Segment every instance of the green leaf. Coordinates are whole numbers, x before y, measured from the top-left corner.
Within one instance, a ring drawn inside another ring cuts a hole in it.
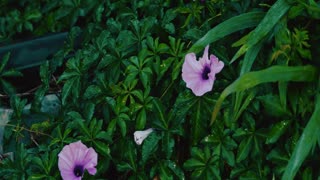
[[[173,107],[172,113],[174,117],[172,118],[173,120],[172,124],[177,126],[180,125],[183,121],[186,115],[194,104],[196,103],[195,98],[195,96],[188,91],[187,90],[179,94]]]
[[[112,136],[114,132],[116,127],[117,119],[112,119],[108,125],[107,131],[110,137],[112,137]]]
[[[103,142],[96,140],[94,141],[93,142],[98,152],[102,154],[102,155],[106,157],[110,157],[110,150],[109,145],[108,145]]]
[[[74,78],[69,80],[64,84],[62,91],[62,105],[65,105],[67,97],[68,97],[71,92],[72,88],[74,88],[74,83],[75,79]]]
[[[28,22],[28,20],[37,19],[41,17],[42,15],[40,11],[38,10],[33,10],[25,14],[25,18]]]
[[[317,95],[316,105],[315,109],[313,113],[298,142],[295,147],[295,148],[284,173],[282,177],[283,180],[292,179],[294,179],[295,176],[303,162],[310,152],[311,149],[315,146],[317,142],[320,137],[320,133],[319,129],[320,125],[320,98],[319,91]]]
[[[248,13],[242,14],[241,15],[233,17],[216,26],[212,29],[200,39],[190,48],[188,52],[192,52],[197,53],[203,50],[207,45],[216,41],[234,32],[244,29],[256,26],[260,23],[261,19],[264,17],[265,13],[259,12],[252,12]]]
[[[29,179],[34,180],[38,180],[39,178],[39,180],[43,179],[47,179],[48,178],[47,175],[41,174],[34,174],[30,176]]]
[[[168,128],[167,120],[165,114],[164,108],[162,104],[159,99],[154,98],[153,101],[153,107],[157,113],[156,112],[157,118],[155,121],[156,122],[160,122],[158,123],[157,123],[163,130],[167,130]]]
[[[234,166],[235,164],[235,156],[233,152],[233,151],[226,149],[226,147],[222,146],[221,145],[222,152],[222,156],[230,166]]]
[[[244,91],[236,93],[236,98],[234,110],[234,114],[232,120],[231,118],[226,120],[226,123],[229,124],[229,125],[237,120],[245,109],[247,108],[250,103],[254,98],[256,94],[257,93],[253,90],[252,92],[251,90],[243,102],[242,100],[243,98],[246,93]]]
[[[139,129],[144,129],[144,128],[146,124],[146,110],[143,108],[138,114],[136,122],[136,129],[141,130]]]
[[[152,74],[152,72],[151,68],[147,67],[145,67],[145,69],[144,67],[140,73],[140,76],[139,76],[142,83],[144,87],[144,88],[148,88],[150,82],[150,78]]]
[[[167,159],[171,159],[170,158],[172,154],[174,149],[175,141],[171,134],[172,133],[166,132],[165,131],[162,135],[162,151],[165,152]]]
[[[275,4],[271,7],[263,19],[259,24],[253,31],[248,38],[247,43],[244,44],[238,51],[234,56],[231,61],[231,63],[241,56],[243,54],[249,49],[254,48],[254,46],[264,38],[272,29],[281,18],[289,9],[292,5],[288,4],[287,0],[277,0]]]
[[[127,132],[127,126],[125,120],[121,118],[120,117],[117,121],[117,125],[119,126],[122,137],[126,137],[125,136]]]
[[[253,142],[253,138],[252,136],[248,136],[250,137],[246,138],[242,141],[241,142],[239,146],[237,156],[237,160],[236,160],[238,163],[247,158],[251,149]]]
[[[103,30],[97,38],[95,42],[95,43],[98,48],[98,51],[99,49],[101,53],[106,45],[107,46],[109,44],[109,40],[110,32],[105,30],[104,31]]]
[[[185,169],[189,171],[193,171],[192,174],[192,178],[195,179],[221,179],[218,168],[216,165],[217,158],[214,157],[213,154],[207,146],[202,150],[196,147],[192,148],[191,152],[192,158],[186,161],[183,165]]]
[[[7,94],[11,95],[15,93],[15,89],[14,86],[10,84],[10,83],[5,80],[0,78],[0,87],[2,87],[3,91]]]
[[[266,158],[268,158],[266,159],[274,162],[277,163],[287,163],[289,161],[289,157],[284,153],[278,149],[273,149],[267,156]]]
[[[287,109],[287,95],[288,83],[286,82],[279,82],[278,85],[279,92],[280,104],[284,107],[282,108]]]
[[[99,96],[102,92],[101,88],[99,86],[95,85],[90,85],[86,90],[84,94],[84,98],[87,99],[95,98],[95,97]]]
[[[261,40],[261,41],[251,48],[250,47],[245,55],[242,66],[240,71],[240,75],[242,75],[247,72],[249,72],[253,64],[253,63],[255,60],[263,45],[264,40]]]
[[[95,110],[95,104],[93,103],[86,103],[85,106],[83,114],[85,119],[87,120],[91,120],[93,117]]]
[[[290,110],[289,112],[286,108],[285,110],[283,106],[280,102],[280,100],[278,96],[269,94],[270,95],[261,96],[256,99],[260,100],[263,105],[265,109],[265,112],[269,115],[274,117],[278,117],[289,116],[290,114]]]
[[[175,162],[171,161],[166,161],[167,165],[172,172],[179,178],[177,179],[185,179],[185,176],[182,170],[181,169]]]
[[[142,146],[142,162],[143,164],[146,163],[149,158],[150,155],[154,154],[158,147],[158,143],[161,138],[155,133],[151,133],[144,141],[143,145]]]
[[[201,109],[202,109],[201,105],[201,101],[200,100],[194,105],[196,106],[195,110],[196,111],[191,114],[193,114],[192,119],[191,125],[192,127],[192,133],[191,138],[192,136],[192,144],[195,145],[200,140],[201,136],[202,135],[204,131],[203,124],[206,124],[202,121],[203,119],[201,117]]]
[[[24,26],[26,30],[33,31],[33,27],[32,23],[28,22],[30,21],[25,21],[27,22],[24,22]]]
[[[203,160],[204,156],[203,152],[198,148],[195,147],[191,149],[191,153],[193,158],[190,159],[185,162],[184,165],[183,165],[186,170],[192,170],[196,168],[199,168],[205,166],[205,160]]]
[[[272,144],[276,142],[277,142],[277,141],[280,137],[280,136],[284,134],[290,124],[291,121],[287,120],[283,120],[285,121],[278,122],[272,126],[268,134],[268,136],[266,140],[266,144]]]
[[[62,92],[62,105],[65,105],[66,103],[66,99],[67,101],[68,96],[70,96],[71,92],[73,92],[74,98],[78,98],[79,94],[78,95],[79,91],[80,86],[79,88],[80,78],[78,77],[74,77],[76,78],[72,78],[67,81],[66,82],[63,87]]]
[[[83,120],[78,118],[76,119],[75,120],[75,121],[79,126],[82,132],[89,138],[91,138],[91,134],[87,126],[85,125]],[[70,113],[67,114],[70,115]]]
[[[69,80],[71,78],[75,77],[80,76],[80,73],[75,71],[70,71],[72,72],[65,72],[59,77],[59,81],[57,82],[61,82],[63,80]]]
[[[101,131],[94,137],[97,139],[99,139],[104,140],[109,142],[110,141],[111,143],[111,139],[110,134],[109,134],[105,131]]]
[[[11,53],[9,52],[7,53],[2,57],[2,61],[0,65],[0,73],[2,73],[9,60],[10,56]]]
[[[12,69],[5,71],[0,75],[3,77],[20,77],[24,75],[20,72],[16,70]]]
[[[285,81],[304,82],[313,81],[316,79],[318,72],[317,68],[312,66],[308,65],[306,66],[292,66],[294,67],[286,66],[273,66],[264,70],[249,72],[241,76],[224,90],[217,101],[217,102],[212,113],[211,124],[213,123],[220,109],[222,103],[226,97],[232,93],[246,90],[260,84],[264,83],[280,81]]]
[[[51,77],[50,76],[50,69],[49,71],[50,66],[49,61],[45,61],[47,62],[42,63],[40,67],[40,77],[42,82],[47,86],[49,86],[49,82]]]

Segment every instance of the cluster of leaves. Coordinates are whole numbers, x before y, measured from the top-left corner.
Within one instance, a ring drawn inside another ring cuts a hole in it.
[[[59,2],[21,1],[20,5],[28,5],[22,12],[10,8],[10,3],[5,1],[0,5],[6,7],[8,12],[4,18],[0,18],[0,22],[13,23],[0,33],[14,37],[15,33],[30,31],[35,34],[59,31],[69,27],[71,41],[48,62],[44,63],[40,68],[41,85],[35,95],[32,105],[33,119],[36,115],[46,119],[42,121],[26,121],[31,117],[23,111],[26,100],[15,97],[11,97],[11,108],[15,110],[9,123],[15,125],[6,127],[5,138],[5,152],[15,151],[14,163],[8,159],[0,163],[0,175],[7,179],[18,177],[37,179],[55,179],[59,177],[57,169],[57,153],[68,143],[80,140],[97,151],[99,155],[97,174],[93,177],[84,178],[135,179],[227,179],[234,178],[267,179],[276,178],[291,179],[295,176],[305,179],[313,179],[320,176],[317,167],[320,135],[317,129],[320,125],[320,100],[319,63],[315,60],[320,51],[316,49],[320,33],[314,30],[320,28],[316,23],[319,19],[319,4],[312,0],[295,2],[280,0],[274,2],[250,1],[172,1],[168,0],[98,1],[64,1]],[[181,79],[181,69],[186,52],[200,53],[207,44],[211,45],[210,51],[227,65],[217,77],[213,91],[200,97],[194,96]],[[49,79],[59,66],[64,72],[59,76],[58,84],[61,88],[61,112],[56,116],[39,114],[40,101],[50,87]],[[152,127],[155,131],[139,146],[134,143],[133,132]],[[72,40],[76,34],[82,34],[82,49],[74,50]],[[38,16],[46,20],[24,17],[38,9]]]
[[[43,35],[56,32],[69,31],[72,26],[77,25],[86,25],[83,21],[87,22],[96,20],[100,18],[104,7],[102,1],[78,0],[70,0],[56,1],[52,0],[38,1],[22,0],[24,1],[15,0],[11,1],[3,0],[0,3],[0,7],[2,10],[0,13],[0,22],[1,26],[0,31],[0,43],[9,42],[13,40],[28,39],[32,37]],[[91,17],[89,18],[83,18],[85,17]]]

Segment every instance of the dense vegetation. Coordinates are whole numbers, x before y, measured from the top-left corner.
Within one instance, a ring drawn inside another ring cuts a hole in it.
[[[61,177],[58,167],[58,155],[64,146],[80,140],[97,151],[98,155],[97,173],[93,176],[85,172],[84,179],[271,179],[319,179],[320,111],[319,51],[320,33],[320,3],[313,0],[279,0],[275,1],[239,0],[203,0],[199,1],[167,0],[64,0],[60,1],[50,0],[0,0],[0,41],[2,45],[59,32],[69,32],[66,44],[39,67],[39,83],[35,91],[24,96],[22,91],[13,85],[12,77],[21,77],[23,73],[5,67],[11,54],[1,57],[0,76],[1,105],[14,110],[9,122],[5,127],[3,153],[13,152],[13,159],[5,158],[0,163],[0,176],[4,179],[56,179]],[[201,57],[206,45],[210,45],[209,54],[215,54],[225,66],[216,77],[212,91],[200,96],[193,94],[181,77],[182,66],[188,53],[196,53],[197,57]],[[59,113],[41,113],[41,100],[47,93],[56,93],[60,98]],[[153,127],[153,131],[140,145],[136,144],[133,135],[135,131],[142,131]],[[81,48],[75,48],[75,39],[81,37]],[[23,110],[27,103],[32,104],[30,112]]]

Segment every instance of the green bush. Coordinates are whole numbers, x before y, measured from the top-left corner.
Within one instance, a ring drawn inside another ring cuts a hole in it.
[[[13,111],[10,121],[5,127],[3,152],[13,152],[13,158],[4,158],[0,163],[0,176],[4,179],[56,179],[61,177],[58,167],[58,154],[66,145],[80,140],[98,153],[97,173],[93,176],[85,172],[84,179],[291,179],[319,179],[320,111],[319,51],[320,33],[320,3],[313,0],[241,1],[203,0],[199,1],[143,0],[113,0],[13,1],[2,0],[0,4],[0,42],[4,44],[31,37],[41,36],[56,32],[69,31],[69,36],[64,47],[39,68],[40,83],[36,91],[27,98],[16,92],[4,74],[9,72],[0,67],[0,90],[3,97],[10,97],[10,106]],[[199,58],[207,45],[210,45],[209,54],[215,54],[224,64],[224,68],[215,78],[213,90],[201,96],[194,95],[180,76],[187,53],[195,53]],[[53,90],[61,99],[61,108],[58,114],[40,113],[41,99]],[[134,132],[153,128],[141,145],[135,143]],[[80,49],[75,48],[75,39],[80,35],[82,40]],[[23,110],[27,102],[33,104],[29,113]],[[19,72],[12,70],[14,76],[20,76]],[[1,62],[8,61],[8,54]],[[35,121],[40,117],[45,121]]]

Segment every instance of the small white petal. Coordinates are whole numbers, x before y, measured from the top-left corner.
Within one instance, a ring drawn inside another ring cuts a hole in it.
[[[145,138],[146,138],[150,135],[149,134],[153,132],[153,129],[151,128],[148,129],[143,131],[135,131],[134,134],[134,139],[136,143],[136,144],[141,145]]]

